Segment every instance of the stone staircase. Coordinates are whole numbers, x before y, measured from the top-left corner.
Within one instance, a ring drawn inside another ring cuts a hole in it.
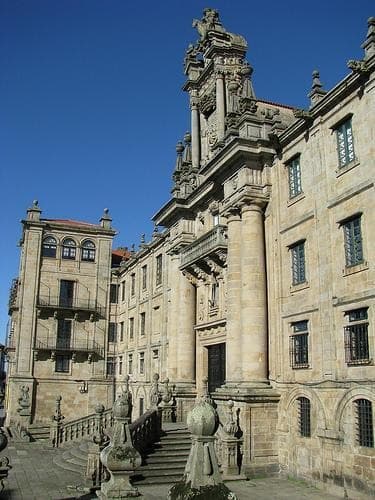
[[[164,433],[159,442],[155,443],[144,458],[144,462],[133,477],[134,484],[153,484],[174,483],[178,481],[182,478],[191,447],[191,441],[190,434],[185,425],[180,423],[178,424],[167,424],[163,426]]]
[[[191,444],[190,434],[185,425],[186,424],[167,424],[163,426],[163,435],[159,442],[155,443],[149,451],[144,456],[144,462],[133,477],[133,482],[140,485],[153,484],[174,483],[182,478],[190,450]],[[87,462],[88,448],[91,443],[90,438],[86,438],[78,442],[72,443],[57,450],[53,460],[54,464],[67,471],[78,473],[83,476],[86,470]]]
[[[42,424],[33,424],[28,427],[28,431],[31,437],[32,442],[33,441],[48,441],[50,438],[50,427]]]

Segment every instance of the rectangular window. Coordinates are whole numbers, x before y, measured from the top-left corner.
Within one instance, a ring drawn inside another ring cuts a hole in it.
[[[216,308],[218,307],[219,289],[219,284],[217,283],[212,283],[211,286],[211,296],[209,301],[209,305],[212,310],[212,308]]]
[[[123,342],[124,338],[124,324],[123,320],[120,324],[120,341]]]
[[[295,285],[306,282],[305,263],[305,241],[301,241],[290,247],[292,264],[292,284]]]
[[[75,282],[70,280],[61,280],[60,282],[60,286],[59,305],[62,307],[67,307],[69,308],[73,306],[74,296],[74,288]]]
[[[147,288],[147,265],[144,265],[142,268],[142,290],[146,290]]]
[[[125,282],[122,282],[121,285],[121,300],[124,301],[125,299]]]
[[[68,355],[56,355],[55,362],[55,372],[64,373],[69,373],[70,369],[70,356]]]
[[[130,318],[129,319],[129,338],[132,339],[134,338],[134,318],[132,317]]]
[[[144,356],[145,358],[145,354],[144,352],[140,352],[139,355],[139,372],[140,374],[144,374],[145,365],[145,361]]]
[[[292,368],[309,368],[308,345],[308,321],[303,321],[299,321],[292,324],[293,334],[290,338],[290,364]]]
[[[115,358],[113,357],[108,357],[107,360],[107,376],[113,376],[115,375],[116,367]]]
[[[130,376],[133,372],[133,354],[128,354],[128,373]]]
[[[338,153],[339,167],[343,167],[355,159],[354,151],[353,136],[352,131],[351,118],[341,124],[336,128],[337,141]]]
[[[348,319],[349,325],[344,328],[345,343],[346,363],[350,365],[367,364],[371,362],[369,350],[368,333],[368,317],[367,308],[362,308],[354,310],[345,313]]]
[[[117,324],[112,322],[109,323],[108,338],[108,342],[116,342],[117,340]]]
[[[363,262],[363,250],[362,245],[361,222],[361,216],[358,216],[347,221],[342,224],[344,232],[345,255],[346,259],[346,266],[353,266],[359,264]]]
[[[357,409],[357,436],[358,444],[361,446],[373,448],[374,446],[373,418],[372,411],[372,404],[370,400],[364,399],[359,399],[355,401]]]
[[[160,285],[162,282],[162,256],[161,254],[156,257],[156,286]]]
[[[288,164],[288,168],[289,190],[289,197],[292,198],[302,193],[301,177],[300,160],[299,156],[294,159]]]
[[[118,303],[118,292],[119,288],[118,285],[114,284],[111,284],[110,287],[110,303]]]
[[[134,273],[132,274],[131,275],[131,296],[134,296],[135,294],[135,286],[136,282],[135,277],[135,273]]]
[[[213,226],[215,226],[219,225],[219,214],[217,213],[212,215]]]
[[[69,349],[71,344],[72,321],[64,319],[58,319],[57,326],[57,330],[56,349]]]
[[[119,375],[122,375],[123,363],[123,356],[119,356],[118,361],[118,371]]]
[[[140,315],[140,335],[145,335],[146,325],[146,313],[144,312],[143,311]]]
[[[303,437],[311,437],[311,415],[310,400],[304,397],[298,398],[299,404],[299,419],[300,435]]]

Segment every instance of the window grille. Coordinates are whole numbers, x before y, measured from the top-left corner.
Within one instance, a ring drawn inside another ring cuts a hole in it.
[[[146,265],[142,267],[142,289],[145,290],[147,289],[147,265]]]
[[[308,336],[308,321],[303,320],[292,324],[293,334],[290,338],[290,366],[293,368],[309,368]]]
[[[346,314],[350,325],[344,326],[345,355],[346,361],[349,365],[363,364],[367,364],[371,362],[369,350],[368,333],[368,321],[367,307],[355,310],[349,311]]]
[[[120,324],[120,341],[122,342],[124,339],[124,324],[123,320]]]
[[[130,318],[129,319],[129,338],[132,339],[134,338],[134,318],[132,317]]]
[[[135,273],[131,274],[131,295],[134,296],[135,294],[135,274],[133,274]]]
[[[295,285],[306,282],[305,256],[305,241],[296,244],[290,247],[292,263],[292,284]]]
[[[140,374],[144,374],[145,362],[144,356],[144,352],[140,352],[139,355],[139,372]]]
[[[128,373],[130,376],[133,372],[133,354],[129,354],[128,357]]]
[[[145,335],[146,325],[146,313],[144,312],[143,311],[140,315],[140,335]]]
[[[301,437],[311,437],[311,413],[310,400],[305,397],[298,398],[299,406],[299,429]]]
[[[108,357],[107,360],[107,375],[110,376],[114,376],[116,371],[116,365],[115,358],[113,357]]]
[[[336,128],[337,142],[338,151],[339,167],[342,167],[353,161],[355,157],[354,152],[353,135],[352,131],[351,118],[340,125]]]
[[[112,322],[109,323],[108,338],[108,342],[116,342],[117,338],[117,324]]]
[[[301,174],[300,162],[300,158],[298,157],[291,161],[288,165],[289,189],[289,193],[290,199],[302,193]]]
[[[160,285],[162,282],[162,256],[161,254],[156,257],[156,286]]]
[[[361,446],[373,448],[374,446],[374,434],[373,425],[372,404],[370,400],[364,399],[359,399],[355,401],[356,405],[357,415],[357,436],[358,444]]]
[[[348,221],[343,224],[345,249],[346,266],[351,266],[356,265],[363,262],[363,249],[362,245],[361,222],[361,216],[358,216]]]

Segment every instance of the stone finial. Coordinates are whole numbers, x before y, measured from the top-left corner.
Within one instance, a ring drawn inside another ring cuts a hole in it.
[[[59,395],[56,397],[55,406],[55,413],[52,417],[52,418],[56,423],[60,423],[65,418],[62,414],[61,409],[61,405],[62,397],[63,396]]]
[[[183,157],[183,162],[186,164],[191,164],[192,160],[191,145],[191,136],[190,132],[186,132],[184,136],[184,141],[185,145]]]
[[[223,27],[219,19],[219,14],[217,10],[209,8],[205,8],[203,12],[203,17],[201,20],[193,19],[192,27],[196,28],[199,34],[200,38],[200,42],[204,42],[206,38],[209,31],[215,31],[224,32],[226,31]]]
[[[27,211],[27,220],[38,221],[40,220],[40,215],[42,211],[41,210],[38,203],[38,200],[33,200],[33,204],[32,205]]]
[[[111,225],[112,219],[109,214],[109,209],[107,208],[105,208],[102,216],[100,220],[100,226],[106,229],[111,229]]]
[[[314,70],[312,74],[312,85],[310,93],[309,92],[308,97],[310,97],[311,102],[311,106],[312,106],[318,102],[326,95],[327,91],[324,90],[322,84],[320,80],[320,76],[319,71],[315,70]]]
[[[361,46],[361,48],[363,48],[365,52],[364,58],[365,62],[375,55],[375,17],[370,17],[368,20],[368,28],[367,35],[365,40]]]
[[[227,414],[227,421],[224,425],[223,428],[226,433],[231,436],[235,436],[235,435],[238,430],[238,426],[234,419],[233,412],[233,410],[234,404],[232,400],[227,401],[227,409],[228,407]]]
[[[150,393],[149,395],[151,408],[156,408],[160,400],[159,383],[159,378],[160,378],[158,373],[153,374],[153,381],[150,388]]]
[[[179,141],[176,146],[176,151],[177,155],[176,162],[175,171],[181,171],[182,169],[182,163],[183,159],[182,158],[182,154],[185,148],[182,142],[183,141]]]
[[[185,471],[183,479],[169,490],[167,498],[170,500],[178,500],[200,498],[214,498],[218,500],[230,499],[235,500],[236,496],[224,485],[219,469],[214,446],[215,439],[214,435],[218,427],[218,416],[214,407],[202,398],[196,404],[187,417],[187,424],[189,429],[192,434],[192,445]]]
[[[141,247],[145,246],[145,233],[142,233],[140,239],[140,245]]]

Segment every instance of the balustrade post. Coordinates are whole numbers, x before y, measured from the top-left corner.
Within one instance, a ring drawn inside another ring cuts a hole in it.
[[[62,435],[63,419],[66,418],[62,415],[61,408],[61,403],[62,397],[60,394],[56,399],[55,413],[52,417],[52,423],[50,431],[50,437],[52,444],[52,446],[58,448],[62,440]]]
[[[92,486],[94,490],[100,489],[101,484],[108,474],[104,466],[100,460],[100,452],[109,444],[109,437],[104,433],[103,426],[103,419],[104,407],[102,404],[98,404],[95,408],[95,432],[92,439],[93,442],[89,448],[86,471],[86,478],[90,481],[92,481]]]

